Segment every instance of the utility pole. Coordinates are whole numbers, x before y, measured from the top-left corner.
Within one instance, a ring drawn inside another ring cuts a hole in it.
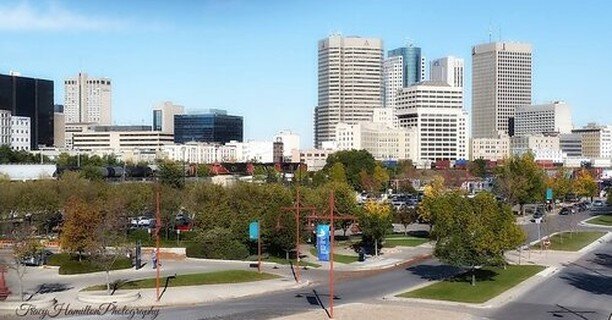
[[[296,261],[295,272],[296,282],[299,283],[301,278],[300,265],[300,252],[299,248],[300,244],[300,235],[301,219],[300,215],[301,211],[306,210],[311,210],[311,216],[315,216],[315,212],[316,208],[313,206],[301,206],[300,189],[298,185],[296,188],[296,201],[294,205],[290,207],[285,207],[281,210],[288,211],[292,211],[295,213],[296,233]]]
[[[335,220],[355,220],[357,217],[350,215],[343,215],[335,216],[334,214],[335,210],[336,212],[334,191],[332,190],[330,194],[329,203],[329,215],[326,216],[322,215],[321,216],[315,215],[307,216],[309,225],[312,220],[326,220],[330,221],[330,246],[331,244],[329,261],[330,265],[329,274],[329,315],[332,320],[334,317],[334,260],[334,245],[335,229],[334,224]]]

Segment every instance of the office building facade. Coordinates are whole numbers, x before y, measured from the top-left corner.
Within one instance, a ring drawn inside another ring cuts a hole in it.
[[[374,38],[346,37],[335,35],[318,41],[318,104],[315,109],[314,118],[314,140],[315,146],[321,146],[324,141],[335,141],[335,127],[340,122],[355,124],[361,121],[367,121],[371,118],[373,109],[383,107],[383,45],[382,40]]]
[[[510,155],[510,136],[505,135],[494,138],[474,138],[471,140],[470,161],[478,159],[493,161],[499,161],[508,158]]]
[[[410,44],[407,46],[394,49],[388,51],[388,58],[399,56],[402,56],[403,68],[403,82],[402,86],[405,87],[412,85],[419,82],[425,81],[426,76],[425,61],[425,57],[422,55],[421,48]]]
[[[64,94],[64,111],[67,123],[92,123],[104,125],[111,125],[112,121],[112,97],[111,80],[108,78],[91,78],[85,73],[80,73],[75,76],[67,79],[64,82],[65,91]]]
[[[449,160],[468,159],[468,145],[466,128],[467,114],[463,109],[463,92],[462,88],[451,86],[444,82],[435,82],[427,81],[402,89],[398,95],[397,102],[397,114],[400,127],[409,128],[416,128],[417,142],[418,140],[417,157],[418,161],[427,160]]]
[[[532,91],[532,50],[531,45],[522,43],[497,42],[473,46],[472,52],[472,138],[496,138],[500,133],[509,134],[509,119],[515,116],[515,110],[517,106],[531,105]]]
[[[28,117],[30,120],[30,150],[36,150],[40,146],[54,146],[54,138],[54,90],[53,81],[48,80],[31,78],[14,75],[0,75],[0,110],[11,111],[11,116],[18,117]]]
[[[184,114],[184,107],[180,105],[176,105],[169,101],[165,101],[165,102],[157,104],[153,109],[153,130],[174,134],[174,116]]]
[[[11,112],[7,110],[0,110],[0,146],[5,145],[10,146],[11,142]]]
[[[384,98],[384,108],[395,108],[396,104],[395,102],[397,93],[403,86],[403,82],[404,80],[403,75],[404,73],[403,58],[401,55],[385,58],[383,65],[383,76]]]
[[[227,112],[223,110],[211,110],[207,113],[174,115],[174,139],[175,143],[184,143],[193,141],[197,142],[220,143],[226,143],[232,141],[243,141],[243,117],[239,116],[227,115]]]
[[[445,82],[454,87],[459,87],[463,88],[464,84],[464,61],[463,59],[451,56],[449,56],[434,60],[430,63],[430,80],[438,82]]]
[[[572,133],[580,135],[581,139],[582,157],[591,158],[612,158],[612,125],[605,126],[591,123],[582,128],[572,130]]]
[[[30,151],[31,149],[31,120],[29,117],[15,116],[11,116],[10,120],[11,122],[11,149],[15,150]]]
[[[560,149],[567,157],[571,158],[575,158],[582,157],[582,138],[580,134],[576,133],[571,133],[567,134],[559,134],[560,144]]]
[[[557,101],[548,104],[540,105],[518,106],[515,111],[514,122],[514,135],[520,136],[522,135],[555,132],[566,134],[570,133],[573,128],[570,107],[566,103]]]

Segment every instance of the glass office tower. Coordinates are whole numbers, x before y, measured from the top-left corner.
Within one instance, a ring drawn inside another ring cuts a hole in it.
[[[233,140],[243,142],[243,117],[239,116],[228,115],[224,110],[211,110],[211,112],[199,114],[183,114],[174,116],[174,139],[175,143],[184,143],[192,141],[215,143],[226,143]]]
[[[411,85],[422,81],[425,79],[424,68],[424,59],[421,52],[421,48],[410,45],[408,46],[395,49],[388,51],[388,57],[401,56],[403,57],[403,87],[407,87]]]

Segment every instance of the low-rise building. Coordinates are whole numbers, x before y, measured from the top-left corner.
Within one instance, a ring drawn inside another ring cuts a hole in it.
[[[520,156],[527,152],[533,153],[536,161],[551,161],[555,163],[562,163],[564,158],[563,154],[560,148],[559,137],[558,135],[551,135],[540,134],[536,135],[517,136],[511,137],[510,143],[511,149],[511,154]]]
[[[501,135],[496,138],[473,138],[471,142],[471,150],[470,154],[471,156],[470,160],[482,159],[492,161],[497,161],[502,160],[510,156],[510,137],[506,135]]]
[[[11,116],[10,120],[11,122],[11,148],[14,150],[21,150],[30,151],[31,143],[31,121],[29,117],[15,116]]]
[[[336,152],[336,150],[330,149],[306,149],[304,150],[294,150],[292,157],[292,162],[297,162],[306,164],[308,171],[317,171],[321,170],[325,166],[326,162],[328,156]]]
[[[612,158],[612,125],[604,126],[591,123],[582,128],[572,130],[572,133],[581,135],[581,142],[582,156],[588,158]]]
[[[72,148],[82,151],[106,151],[114,153],[133,152],[137,150],[156,153],[160,151],[163,145],[174,143],[174,137],[172,134],[155,131],[150,131],[150,127],[145,128],[141,127],[139,128],[131,126],[122,127],[118,126],[107,126],[103,127],[94,127],[92,131],[81,132],[72,134]],[[147,130],[133,130],[135,129],[149,129]]]
[[[0,145],[6,145],[10,146],[11,144],[11,111],[5,110],[0,110]]]

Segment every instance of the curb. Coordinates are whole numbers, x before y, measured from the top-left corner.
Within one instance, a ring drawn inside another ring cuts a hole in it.
[[[388,296],[383,297],[383,300],[394,301],[417,302],[427,304],[435,304],[451,306],[459,306],[471,308],[489,309],[498,307],[516,298],[532,287],[544,281],[548,277],[558,271],[558,267],[548,267],[543,270],[526,279],[515,286],[488,300],[482,303],[472,303],[430,299],[416,298],[409,298],[395,297],[399,294],[416,290],[432,285],[441,281],[442,280],[431,281],[412,287],[407,291],[395,292],[390,297]]]
[[[10,302],[3,301],[0,305],[0,311],[10,311],[15,312],[20,309],[24,308],[31,307],[38,309],[46,309],[52,306],[57,303],[57,299],[53,298],[43,300],[25,301],[8,301]]]
[[[592,224],[587,222],[588,221],[596,218],[600,216],[598,215],[597,215],[581,221],[579,224],[580,225],[588,227],[599,228],[605,228],[612,229],[612,226],[608,226],[596,224]]]
[[[594,249],[599,245],[611,239],[612,239],[612,232],[606,232],[606,234],[605,234],[588,245],[577,251],[579,253],[582,255]]]
[[[96,292],[87,293],[83,292],[79,292],[77,295],[77,299],[82,302],[99,304],[106,303],[116,303],[120,302],[122,303],[131,302],[137,300],[141,297],[140,291],[117,293],[113,295],[107,295],[105,291],[100,291]]]

